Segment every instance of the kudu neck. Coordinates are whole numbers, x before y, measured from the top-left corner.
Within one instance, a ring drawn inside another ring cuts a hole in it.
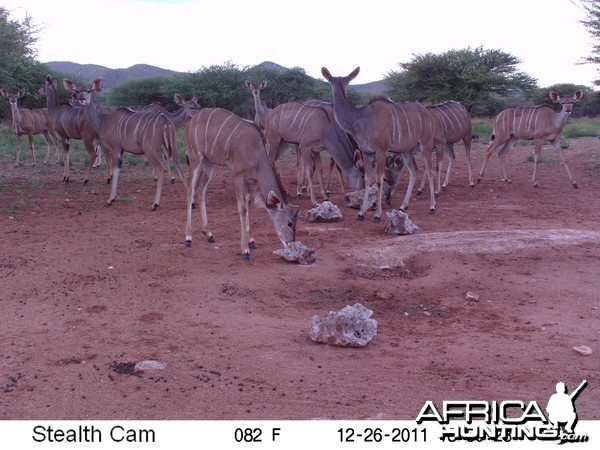
[[[340,126],[347,132],[352,134],[353,126],[360,117],[360,109],[351,104],[346,95],[346,87],[337,79],[330,85],[332,86],[333,102],[335,117]]]

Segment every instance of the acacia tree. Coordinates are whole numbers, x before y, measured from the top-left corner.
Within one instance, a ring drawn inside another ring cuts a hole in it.
[[[600,64],[600,0],[579,0],[586,14],[586,18],[580,22],[586,27],[594,42],[592,46],[592,50],[591,54],[583,58],[583,61],[587,63]],[[595,80],[593,84],[600,85],[600,80]]]
[[[28,95],[26,106],[32,106],[35,102],[33,96],[41,84],[44,74],[44,66],[35,61],[36,53],[34,45],[37,41],[37,29],[28,15],[21,21],[10,18],[10,12],[4,7],[0,6],[0,87],[12,91],[22,87]],[[10,112],[6,102],[0,102],[0,117],[4,117]]]
[[[480,47],[452,50],[439,54],[428,53],[423,55],[415,55],[411,61],[399,64],[402,70],[390,72],[386,77],[386,82],[389,88],[387,94],[396,101],[416,100],[425,103],[437,103],[447,100],[455,100],[464,104],[469,110],[489,108],[490,102],[494,103],[493,96],[502,96],[514,90],[528,89],[536,86],[536,80],[528,75],[517,70],[516,65],[521,62],[517,57],[499,50],[487,50]],[[484,111],[489,114],[496,111]]]

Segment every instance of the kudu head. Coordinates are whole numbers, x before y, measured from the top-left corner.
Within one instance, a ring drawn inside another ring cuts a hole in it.
[[[255,96],[259,96],[261,90],[267,87],[267,81],[263,81],[258,87],[255,87],[249,80],[245,81],[245,86],[249,89],[250,89],[254,97]]]
[[[102,89],[103,83],[102,78],[96,78],[93,82],[90,88],[86,89],[82,89],[77,87],[71,80],[65,79],[63,81],[63,85],[67,91],[71,92],[72,96],[71,103],[75,105],[84,106],[90,105],[92,102],[92,95],[94,92],[98,92]]]
[[[177,105],[185,109],[186,117],[188,119],[194,116],[197,112],[201,110],[201,107],[196,96],[194,96],[189,100],[185,100],[180,94],[176,93],[174,96],[174,100]]]
[[[5,89],[0,89],[0,94],[4,97],[6,97],[11,105],[16,107],[19,98],[23,97],[25,93],[23,89],[18,89],[17,93],[12,94],[10,93]]]
[[[582,90],[577,90],[571,98],[567,98],[563,99],[556,91],[550,91],[549,96],[553,103],[561,104],[562,108],[561,112],[565,113],[567,115],[571,115],[574,103],[582,99],[584,94]]]
[[[326,67],[322,67],[321,72],[323,76],[329,83],[334,89],[338,88],[347,96],[347,88],[350,82],[358,75],[360,71],[360,67],[356,67],[350,74],[344,77],[334,77],[329,71]]]
[[[287,204],[276,194],[271,190],[266,197],[266,207],[272,219],[277,235],[286,248],[288,244],[295,241],[296,222],[299,215],[300,209],[298,208],[294,210],[291,206]]]

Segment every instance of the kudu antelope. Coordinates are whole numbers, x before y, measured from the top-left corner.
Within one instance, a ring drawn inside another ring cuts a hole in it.
[[[335,77],[323,66],[322,74],[332,87],[334,116],[342,129],[352,136],[363,154],[375,158],[376,184],[378,191],[377,208],[374,221],[381,221],[382,209],[383,180],[386,167],[387,152],[399,153],[408,167],[410,175],[408,187],[401,208],[403,210],[407,209],[416,178],[416,168],[413,155],[420,148],[425,164],[425,169],[429,175],[430,191],[430,212],[435,212],[435,203],[431,162],[434,133],[434,125],[430,112],[418,102],[395,103],[385,99],[376,99],[364,107],[356,107],[349,102],[346,94],[348,85],[360,73],[358,67],[346,77]],[[359,220],[363,220],[368,208],[368,189],[365,189],[363,203],[358,215]],[[368,180],[372,179],[372,164],[365,164],[365,186],[369,185]]]
[[[207,187],[211,179],[214,169],[218,165],[227,166],[230,170],[234,185],[241,228],[241,248],[243,260],[248,260],[250,256],[250,248],[254,248],[254,241],[250,231],[249,208],[251,199],[258,205],[266,208],[272,219],[277,235],[283,244],[287,245],[295,240],[295,229],[299,210],[294,211],[287,203],[287,197],[267,153],[261,132],[253,123],[242,119],[229,111],[217,108],[206,108],[197,113],[188,123],[185,128],[185,139],[189,170],[187,201],[186,246],[191,246],[192,238],[192,209],[195,188],[199,190],[199,204],[202,232],[208,236],[209,242],[214,242],[213,233],[209,230],[205,199]]]
[[[165,171],[161,163],[161,156],[164,150],[168,156],[172,158],[179,175],[186,184],[178,159],[175,140],[175,128],[171,120],[159,111],[133,111],[127,108],[119,108],[114,112],[107,114],[99,113],[93,101],[93,94],[101,90],[103,83],[102,78],[96,78],[89,89],[79,89],[72,81],[65,79],[62,84],[70,92],[78,97],[80,103],[84,105],[85,118],[99,137],[100,145],[107,155],[112,173],[112,183],[107,205],[111,205],[116,198],[118,182],[123,152],[127,152],[140,155],[144,154],[148,159],[155,173],[158,177],[155,199],[151,207],[152,212],[159,206],[162,187]]]
[[[279,105],[273,109],[268,108],[265,103],[260,100],[260,90],[267,86],[267,82],[262,82],[258,87],[254,87],[251,82],[246,81],[246,85],[252,92],[255,104],[255,122],[264,132],[269,148],[269,155],[273,161],[278,160],[287,146],[291,143],[298,145],[298,150],[303,162],[297,166],[304,166],[304,173],[309,186],[312,204],[317,204],[316,194],[312,181],[313,166],[319,180],[323,197],[327,198],[321,171],[320,154],[321,150],[327,150],[338,166],[348,179],[352,187],[357,190],[362,189],[363,185],[361,173],[353,163],[353,150],[347,137],[335,122],[333,115],[328,113],[324,105],[317,105],[301,102],[290,102]],[[299,172],[298,184],[301,185],[302,176]]]
[[[577,90],[572,97],[563,99],[556,91],[550,91],[549,96],[553,103],[559,103],[562,107],[558,113],[547,105],[541,105],[530,107],[515,107],[506,109],[499,113],[495,120],[492,138],[493,142],[488,149],[484,163],[479,173],[478,182],[482,179],[486,165],[494,150],[500,149],[498,153],[503,175],[502,181],[510,183],[507,173],[504,159],[506,155],[519,139],[535,141],[534,167],[532,181],[534,187],[539,187],[536,178],[538,166],[540,161],[543,142],[548,141],[552,144],[566,170],[574,189],[578,187],[574,179],[562,152],[560,144],[562,131],[572,111],[574,103],[583,98],[583,91]]]
[[[89,156],[90,162],[84,180],[84,185],[90,180],[91,172],[96,160],[97,152],[94,141],[98,138],[97,134],[88,122],[84,119],[84,109],[70,104],[59,105],[57,91],[57,81],[47,74],[44,81],[44,86],[39,90],[46,95],[47,101],[47,109],[52,121],[52,125],[55,131],[60,137],[63,149],[63,182],[68,183],[70,179],[69,157],[70,139],[82,139]]]
[[[55,147],[57,155],[57,161],[59,160],[58,145],[58,141],[54,132],[49,114],[47,109],[30,109],[18,107],[18,99],[24,96],[24,91],[20,88],[17,93],[11,94],[5,89],[0,89],[0,94],[8,99],[11,108],[12,118],[12,126],[17,136],[17,152],[14,167],[18,167],[19,163],[22,144],[23,135],[27,134],[32,157],[33,165],[37,164],[33,135],[42,134],[46,142],[47,147],[44,164],[48,164],[52,145]]]

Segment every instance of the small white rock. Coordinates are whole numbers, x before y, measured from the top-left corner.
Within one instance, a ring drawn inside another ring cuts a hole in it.
[[[478,294],[471,291],[468,291],[466,294],[466,300],[469,301],[475,302],[479,301],[480,297]]]
[[[146,370],[163,370],[167,368],[167,364],[161,361],[157,360],[143,360],[145,361],[140,361],[135,364],[134,370],[138,371],[141,370],[141,371]]]
[[[592,354],[593,352],[591,348],[587,346],[583,345],[579,346],[574,346],[573,348],[574,350],[582,355],[587,356]]]

